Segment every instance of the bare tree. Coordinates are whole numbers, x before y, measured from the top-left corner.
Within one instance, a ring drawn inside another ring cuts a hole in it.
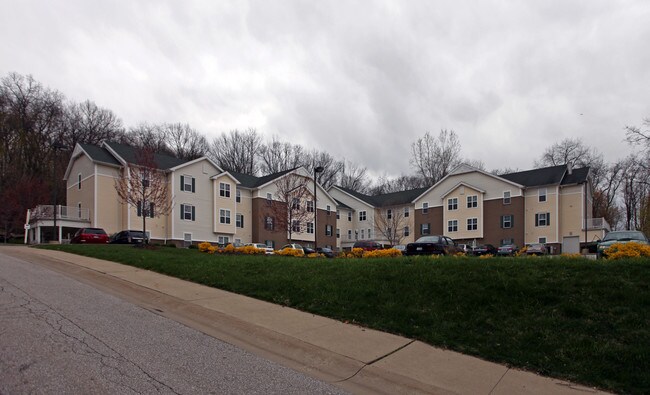
[[[125,132],[121,120],[110,110],[99,107],[93,102],[87,100],[81,103],[69,103],[65,109],[62,132],[62,137],[57,141],[61,141],[64,145],[73,149],[77,143],[83,143],[97,145],[103,141],[108,140],[120,140]]]
[[[641,144],[645,145],[646,149],[650,151],[650,118],[645,118],[643,121],[643,125],[646,129],[644,130],[638,127],[634,126],[625,126],[626,134],[626,140],[631,144]]]
[[[382,208],[374,217],[374,224],[376,235],[388,241],[392,245],[397,245],[401,243],[405,236],[404,233],[404,229],[408,224],[408,220],[404,217],[403,210],[401,207]]]
[[[606,167],[606,173],[599,177],[600,181],[598,186],[593,193],[593,216],[597,218],[603,217],[612,227],[616,227],[620,219],[621,213],[617,205],[618,192],[623,181],[623,173],[626,167],[624,161],[619,161]]]
[[[369,184],[367,176],[367,169],[355,163],[346,160],[343,165],[338,183],[342,187],[361,193],[366,193],[369,188]]]
[[[209,152],[210,157],[221,167],[228,170],[251,175],[256,175],[258,171],[257,156],[260,151],[263,147],[261,138],[255,129],[249,129],[245,131],[233,130],[228,133],[223,133],[218,137],[213,139]]]
[[[412,155],[411,164],[416,170],[419,175],[423,177],[425,181],[428,185],[432,185],[444,177],[455,167],[460,163],[460,154],[461,146],[456,133],[452,130],[442,130],[436,138],[428,132],[421,138],[412,143],[411,148]]]
[[[540,159],[535,161],[535,167],[539,168],[544,167],[571,164],[574,168],[585,167],[592,167],[596,161],[602,161],[602,155],[594,149],[587,146],[578,138],[567,138],[552,145],[545,150]]]
[[[151,124],[145,122],[129,129],[119,142],[137,147],[145,151],[149,151],[174,155],[167,144],[163,124]]]
[[[309,188],[311,180],[306,177],[292,173],[280,178],[274,183],[276,188],[275,198],[270,208],[279,228],[285,230],[288,235],[288,240],[292,242],[294,233],[303,233],[307,222],[313,221],[315,213],[315,207],[313,211],[309,208],[307,201],[313,201],[313,196]]]
[[[138,215],[142,215],[142,231],[146,236],[146,217],[155,218],[169,214],[173,205],[167,180],[167,176],[163,170],[157,168],[154,158],[154,152],[149,149],[139,149],[137,156],[137,163],[128,164],[123,170],[121,176],[115,180],[115,187],[119,198],[122,203],[136,208]]]
[[[173,155],[180,159],[191,160],[204,156],[209,150],[209,145],[205,137],[199,133],[188,124],[176,123],[167,123],[162,126],[162,132],[166,137],[167,144]]]
[[[304,165],[308,163],[305,152],[302,146],[280,141],[278,137],[274,136],[271,141],[261,146],[260,153],[261,163],[260,165],[262,174],[271,174],[296,168]]]
[[[310,174],[314,174],[314,168],[318,167],[322,167],[322,171],[316,174],[316,180],[323,188],[327,189],[331,186],[336,184],[336,182],[339,178],[344,165],[342,161],[337,160],[327,152],[315,150],[313,150],[305,155],[305,161],[307,162],[302,165]]]
[[[393,179],[389,178],[385,175],[381,175],[373,186],[368,189],[368,195],[379,195],[389,193],[399,192],[421,188],[427,186],[424,179],[418,175],[402,175]]]

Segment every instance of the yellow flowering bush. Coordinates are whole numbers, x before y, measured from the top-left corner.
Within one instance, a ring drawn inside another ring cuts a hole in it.
[[[218,249],[217,247],[210,245],[205,252],[207,252],[209,254],[214,254]]]
[[[285,256],[289,256],[300,257],[304,256],[304,251],[296,249],[289,248],[276,251],[275,252],[276,255]]]
[[[564,258],[573,259],[583,258],[583,256],[581,254],[577,253],[563,253],[560,255]]]
[[[525,246],[518,251],[514,253],[514,256],[517,257],[523,256],[527,256],[526,252],[527,252],[528,247],[526,246]]]
[[[609,259],[637,258],[644,257],[650,257],[650,246],[636,242],[630,242],[628,243],[616,243],[612,245],[604,251],[605,256]]]
[[[307,258],[324,258],[324,255],[319,253],[311,253],[307,255]]]
[[[212,247],[212,244],[208,242],[203,242],[198,244],[198,248],[200,252],[208,252],[210,247]]]
[[[489,259],[494,257],[494,255],[490,254],[483,254],[485,255],[481,255],[480,254],[479,259]]]
[[[248,255],[263,255],[265,254],[265,250],[257,248],[253,246],[242,246],[244,247],[239,247],[235,249],[235,252],[239,254]]]
[[[402,254],[399,250],[392,248],[390,249],[377,250],[369,251],[364,251],[362,255],[363,258],[375,258],[394,257],[398,257],[402,256]]]
[[[364,253],[364,250],[361,248],[353,248],[351,252],[348,255],[348,257],[353,258],[362,258]]]

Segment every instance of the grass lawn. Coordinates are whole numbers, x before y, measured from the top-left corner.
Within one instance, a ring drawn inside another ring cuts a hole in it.
[[[235,256],[209,255],[193,250],[166,248],[147,250],[121,246],[62,245],[46,247],[124,263],[321,315],[397,334],[493,361],[622,393],[650,393],[650,260],[590,261],[581,259],[509,258],[478,259],[472,258],[431,259],[426,257],[373,259],[315,259],[266,256]]]

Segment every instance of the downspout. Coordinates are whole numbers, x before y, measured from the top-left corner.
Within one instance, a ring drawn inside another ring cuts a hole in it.
[[[585,182],[583,187],[584,191],[584,223],[585,241],[585,245],[587,244],[588,240],[588,234],[587,213],[587,182]]]

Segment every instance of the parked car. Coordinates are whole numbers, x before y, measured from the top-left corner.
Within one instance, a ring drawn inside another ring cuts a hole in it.
[[[526,254],[529,255],[544,255],[548,254],[548,249],[546,245],[542,243],[535,243],[527,246],[526,250]]]
[[[112,244],[141,244],[145,238],[143,231],[131,230],[124,230],[112,236],[109,242]]]
[[[363,250],[370,251],[375,250],[382,249],[382,245],[379,243],[375,241],[365,240],[361,240],[363,241],[358,241],[354,243],[353,248],[362,248]]]
[[[288,249],[297,250],[303,253],[304,255],[305,251],[302,245],[294,243],[290,243],[292,244],[287,244],[280,248],[280,250],[284,250]]]
[[[70,242],[74,244],[105,244],[109,242],[109,237],[107,233],[101,228],[80,228],[75,234],[72,238]]]
[[[509,244],[501,246],[497,249],[497,255],[502,256],[511,256],[515,254],[519,251],[519,248],[514,244]]]
[[[335,253],[334,252],[331,248],[323,247],[318,247],[317,249],[316,247],[316,252],[323,255],[328,258],[333,258],[335,257]]]
[[[265,251],[265,254],[269,255],[274,254],[274,251],[272,247],[270,247],[263,243],[247,243],[243,246],[252,246],[256,248],[261,249]]]
[[[392,248],[396,249],[401,252],[404,253],[406,250],[406,245],[403,245],[399,244],[401,245],[396,245],[392,247]]]
[[[472,248],[471,254],[475,256],[488,255],[488,254],[492,255],[496,255],[497,253],[497,248],[490,244],[486,244],[482,245],[479,245]]]
[[[311,254],[316,253],[316,250],[310,247],[303,246],[303,250],[305,255],[307,255]]]
[[[446,255],[455,254],[461,251],[456,244],[451,238],[444,236],[424,236],[416,240],[416,242],[407,244],[404,254],[409,256],[416,255]]]
[[[639,231],[610,231],[597,245],[597,253],[598,257],[602,257],[606,254],[603,252],[613,244],[618,243],[622,243],[635,242],[643,244],[650,244],[647,237],[643,232]]]

